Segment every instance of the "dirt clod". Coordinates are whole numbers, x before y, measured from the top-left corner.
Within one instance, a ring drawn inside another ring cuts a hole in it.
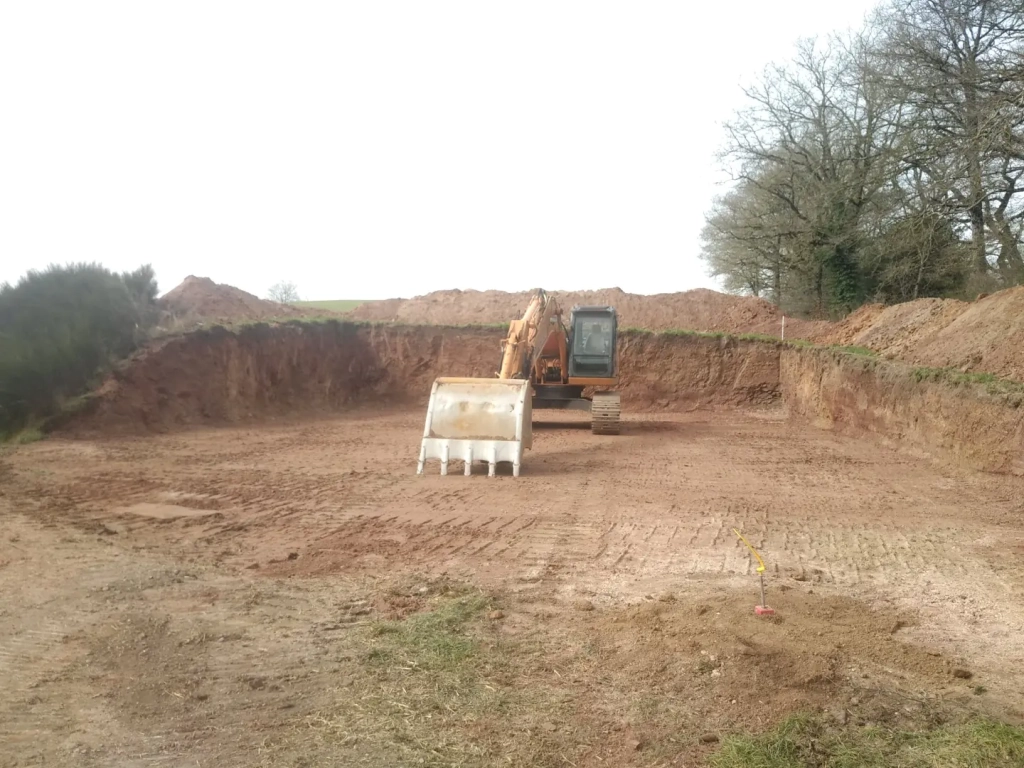
[[[700,742],[704,744],[711,744],[719,742],[720,738],[717,734],[709,733],[705,733],[700,736]]]
[[[962,668],[955,668],[952,673],[954,678],[968,680],[973,678],[973,673],[969,670]]]
[[[488,615],[489,620],[502,620],[505,616],[504,612],[500,610],[492,610]]]

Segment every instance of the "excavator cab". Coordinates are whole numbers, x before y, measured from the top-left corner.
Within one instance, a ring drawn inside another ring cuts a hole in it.
[[[615,377],[617,366],[617,312],[611,307],[585,307],[577,306],[572,309],[570,317],[569,366],[569,378],[596,378],[605,379]]]

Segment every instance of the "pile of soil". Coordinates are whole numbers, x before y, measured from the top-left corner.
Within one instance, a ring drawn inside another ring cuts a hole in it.
[[[1001,291],[966,305],[939,330],[920,341],[913,353],[918,362],[937,367],[952,367],[970,371],[981,371],[1024,382],[1024,286]]]
[[[614,306],[618,312],[620,327],[654,330],[684,329],[707,332],[753,333],[780,336],[782,316],[777,307],[761,299],[729,295],[706,289],[647,296],[627,293],[618,288],[591,291],[552,291],[565,311],[576,305]],[[362,304],[349,314],[354,319],[415,324],[456,325],[506,323],[521,316],[534,292],[471,291],[449,290],[435,292],[410,299],[393,299]],[[804,338],[830,324],[786,318],[786,337]]]
[[[307,310],[259,298],[242,290],[229,285],[216,283],[209,278],[190,276],[160,299],[160,305],[176,320],[218,322],[266,320],[277,318],[305,316],[311,314]]]
[[[816,343],[860,346],[871,349],[886,357],[935,368],[955,368],[965,372],[984,372],[1024,382],[1024,290],[1022,286],[1001,291],[972,302],[927,298],[887,307],[876,305],[863,306],[834,327],[823,326],[809,337]]]
[[[899,358],[913,358],[917,347],[947,325],[967,308],[968,304],[960,301],[926,298],[885,307],[873,304],[858,309],[835,328],[824,334],[822,341],[827,344],[836,344],[866,347],[890,357]]]
[[[840,322],[833,325],[823,326],[811,339],[816,343],[826,345],[855,346],[858,339],[878,318],[881,313],[885,311],[886,306],[882,304],[865,304],[858,308]]]

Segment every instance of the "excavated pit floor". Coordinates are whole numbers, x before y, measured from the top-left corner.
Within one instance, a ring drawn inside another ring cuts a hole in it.
[[[893,634],[971,665],[975,679],[1016,708],[1024,680],[1024,574],[1019,565],[1024,548],[1024,479],[947,468],[872,439],[853,439],[791,423],[779,411],[715,412],[628,417],[621,437],[593,436],[581,418],[568,413],[538,424],[522,477],[449,474],[414,475],[422,417],[419,410],[363,411],[327,419],[241,428],[201,429],[145,438],[51,439],[0,457],[0,504],[10,532],[0,540],[0,670],[17,695],[7,699],[6,738],[18,740],[46,725],[28,704],[42,679],[51,683],[50,696],[85,696],[84,682],[71,673],[77,646],[105,626],[120,626],[124,613],[110,604],[121,589],[159,595],[192,572],[207,591],[249,592],[285,584],[281,590],[321,590],[400,572],[448,576],[514,592],[542,591],[555,600],[591,599],[598,606],[638,601],[669,590],[693,596],[749,588],[751,609],[757,594],[753,562],[732,531],[740,529],[767,559],[769,597],[791,605],[803,594],[849,596],[918,616]],[[258,614],[229,614],[226,602],[169,592],[150,607],[169,615],[200,608],[243,631],[285,615],[297,626],[295,595],[265,604]],[[69,727],[54,709],[51,724],[78,750],[101,749]]]

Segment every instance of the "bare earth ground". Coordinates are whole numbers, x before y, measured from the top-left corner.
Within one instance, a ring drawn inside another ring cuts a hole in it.
[[[710,413],[631,418],[620,438],[594,437],[582,422],[538,425],[522,478],[414,473],[422,413],[363,411],[328,420],[258,428],[208,429],[149,438],[48,440],[0,457],[0,742],[0,765],[290,765],[499,764],[543,765],[686,764],[713,748],[696,738],[705,732],[766,727],[788,710],[837,706],[874,721],[957,704],[1017,721],[1024,717],[1024,478],[962,472],[913,457],[873,440],[856,440],[794,425],[775,412]],[[447,688],[436,660],[399,621],[463,607],[472,624],[474,677]],[[732,528],[741,530],[767,558],[769,600],[780,612],[776,622],[755,619],[756,574]]]

